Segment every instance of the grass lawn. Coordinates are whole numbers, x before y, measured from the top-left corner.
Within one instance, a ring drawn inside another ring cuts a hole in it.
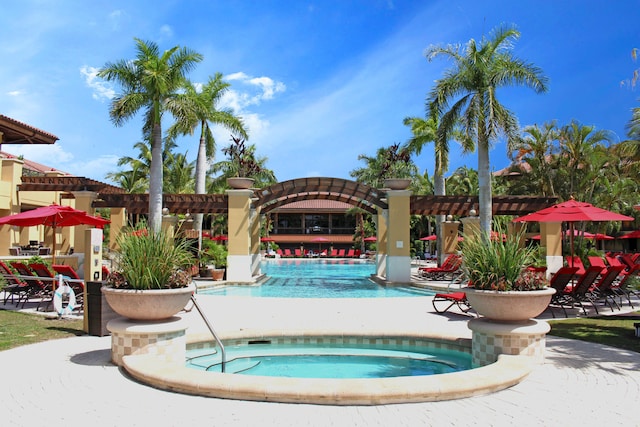
[[[634,323],[640,323],[640,312],[637,312],[632,315],[620,316],[613,315],[609,316],[602,316],[590,318],[581,318],[561,320],[549,321],[551,328],[549,335],[603,344],[640,353],[640,337],[636,337]]]
[[[82,319],[50,319],[43,316],[3,310],[0,310],[0,351],[20,346],[48,340],[84,335]]]

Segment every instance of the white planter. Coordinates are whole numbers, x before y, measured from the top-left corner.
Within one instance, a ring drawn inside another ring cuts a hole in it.
[[[534,291],[502,291],[478,290],[471,288],[463,289],[472,308],[479,314],[490,320],[502,322],[523,322],[535,317],[542,313],[548,306],[555,289],[551,288]]]
[[[385,188],[388,188],[392,190],[404,190],[408,188],[411,182],[411,180],[410,179],[398,178],[390,178],[384,180],[384,184]]]
[[[229,186],[233,189],[248,189],[252,188],[254,183],[254,179],[250,178],[240,177],[230,177],[232,178],[227,178],[227,182]]]
[[[115,289],[104,285],[101,289],[108,303],[114,311],[124,317],[134,320],[160,320],[169,318],[180,312],[187,304],[195,290],[195,286],[193,283],[184,288],[170,289],[147,290]]]

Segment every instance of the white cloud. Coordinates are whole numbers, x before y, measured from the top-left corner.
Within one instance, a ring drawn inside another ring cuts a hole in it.
[[[165,38],[170,39],[173,37],[174,33],[173,28],[169,25],[165,24],[160,27],[160,34],[163,39]]]
[[[275,95],[286,91],[286,85],[280,81],[275,81],[269,77],[264,76],[260,77],[252,77],[242,72],[237,72],[225,76],[225,80],[238,82],[245,92],[240,92],[235,89],[229,90],[226,97],[222,101],[228,106],[240,111],[249,106],[254,105],[258,105],[264,100],[269,100],[273,99]]]
[[[100,80],[97,76],[98,68],[84,65],[80,69],[80,74],[84,77],[86,85],[93,90],[92,97],[97,100],[101,101],[105,100],[109,100],[115,97],[115,92],[112,88],[107,82]]]
[[[19,90],[16,90],[12,91],[6,93],[10,96],[18,96],[23,94],[23,92]]]

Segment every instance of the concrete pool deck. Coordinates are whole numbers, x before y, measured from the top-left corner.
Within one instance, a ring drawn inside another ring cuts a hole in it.
[[[538,366],[522,383],[494,394],[450,401],[372,406],[324,406],[241,401],[191,396],[161,391],[133,381],[110,362],[110,337],[83,336],[37,344],[0,352],[0,363],[3,368],[3,386],[0,390],[0,417],[3,425],[19,426],[46,425],[148,426],[197,425],[251,426],[256,425],[292,426],[309,425],[384,425],[503,425],[510,423],[521,425],[640,425],[637,403],[640,399],[640,354],[608,347],[548,336],[545,364]],[[218,331],[248,331],[268,328],[292,330],[363,331],[386,333],[432,330],[471,337],[465,321],[473,317],[457,314],[438,315],[434,313],[429,297],[349,300],[293,300],[265,298],[199,296],[198,300]],[[207,329],[195,310],[183,315],[192,327],[188,332],[200,333]]]

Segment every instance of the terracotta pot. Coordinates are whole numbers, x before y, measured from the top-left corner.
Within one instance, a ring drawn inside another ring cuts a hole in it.
[[[211,269],[211,275],[213,279],[214,280],[218,281],[223,280],[224,276],[225,270],[224,268],[219,268],[214,269]]]
[[[227,178],[227,182],[229,186],[233,189],[248,189],[252,188],[254,183],[254,179],[250,178],[240,177],[230,177],[232,178]]]
[[[385,188],[388,188],[392,190],[403,190],[408,188],[411,182],[411,180],[410,179],[398,178],[390,178],[384,180],[384,184]]]
[[[114,311],[122,316],[135,320],[160,320],[170,318],[182,310],[187,304],[195,290],[195,286],[193,283],[184,288],[148,290],[118,289],[104,286],[101,289],[108,303]]]
[[[491,320],[502,322],[523,322],[535,317],[542,313],[549,304],[552,296],[556,290],[552,288],[547,288],[542,290],[532,291],[502,291],[478,290],[471,288],[463,289],[472,308],[479,314]]]

